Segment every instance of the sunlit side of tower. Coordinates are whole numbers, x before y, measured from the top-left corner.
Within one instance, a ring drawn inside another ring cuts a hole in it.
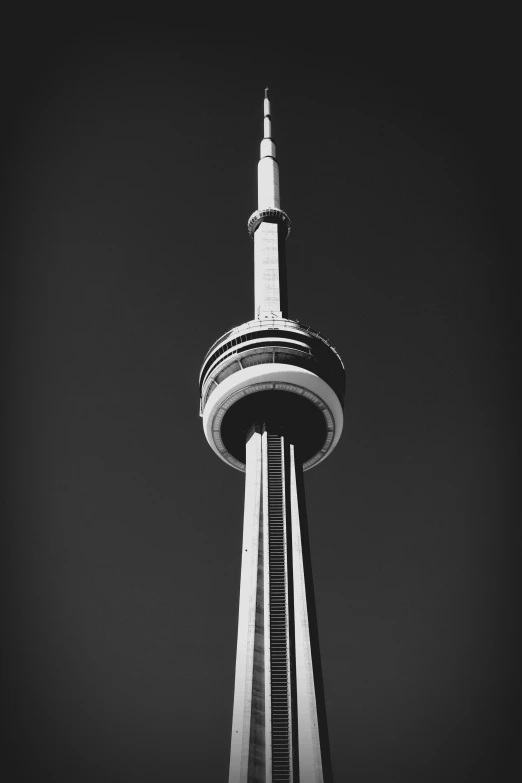
[[[303,472],[321,462],[334,449],[342,432],[345,373],[340,357],[328,341],[316,331],[288,318],[285,243],[290,231],[290,219],[280,207],[279,171],[271,129],[270,103],[266,89],[264,104],[264,131],[258,167],[258,207],[247,223],[254,245],[255,318],[227,332],[208,350],[200,375],[201,413],[206,440],[219,457],[245,474],[245,501],[238,632],[229,783],[318,783],[331,780],[331,772],[303,486]]]

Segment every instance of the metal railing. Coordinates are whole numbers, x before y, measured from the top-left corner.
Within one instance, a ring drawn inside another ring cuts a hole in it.
[[[255,331],[265,330],[267,329],[287,331],[292,330],[305,332],[314,337],[319,339],[331,349],[336,354],[344,370],[344,365],[338,352],[328,339],[318,331],[307,325],[303,324],[297,320],[278,318],[269,319],[263,318],[246,322],[228,331],[212,344],[212,345],[205,355],[203,365],[209,356],[222,341],[227,341],[227,347],[223,346],[224,350],[232,345],[245,341],[243,336]]]

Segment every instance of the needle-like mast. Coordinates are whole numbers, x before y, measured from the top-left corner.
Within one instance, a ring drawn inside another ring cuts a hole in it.
[[[255,282],[255,317],[261,319],[287,318],[287,300],[285,242],[290,230],[290,222],[287,215],[280,208],[279,169],[276,157],[276,148],[271,136],[272,131],[271,107],[267,87],[264,98],[264,135],[260,147],[260,159],[258,165],[258,208],[249,221],[249,230],[254,240]]]
[[[276,158],[276,150],[275,145],[272,139],[272,127],[270,101],[268,88],[266,88],[264,102],[264,136],[261,142],[260,153],[260,160],[258,166],[258,210],[263,210],[269,208],[280,209],[279,170]]]

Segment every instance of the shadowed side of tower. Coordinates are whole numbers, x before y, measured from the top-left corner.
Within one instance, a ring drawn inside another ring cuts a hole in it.
[[[304,495],[303,472],[325,459],[338,442],[342,430],[345,375],[341,359],[329,341],[314,330],[288,318],[284,245],[290,230],[290,219],[280,208],[279,173],[271,131],[270,101],[266,90],[264,104],[264,133],[258,170],[258,207],[247,224],[254,243],[255,281],[255,319],[229,331],[212,346],[205,358],[200,376],[201,412],[206,439],[219,457],[246,474],[240,595],[229,783],[319,783],[332,780]]]
[[[318,626],[313,578],[307,515],[306,508],[303,470],[297,466],[295,473],[295,488],[296,502],[295,507],[299,510],[300,554],[303,570],[303,579],[306,597],[306,604],[310,650],[310,658],[313,671],[313,678],[315,687],[316,711],[324,781],[333,781],[324,688],[320,651]]]

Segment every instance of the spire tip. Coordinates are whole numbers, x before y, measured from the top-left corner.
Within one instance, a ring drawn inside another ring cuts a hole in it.
[[[264,91],[265,95],[265,99],[269,99],[269,89],[267,86]]]

